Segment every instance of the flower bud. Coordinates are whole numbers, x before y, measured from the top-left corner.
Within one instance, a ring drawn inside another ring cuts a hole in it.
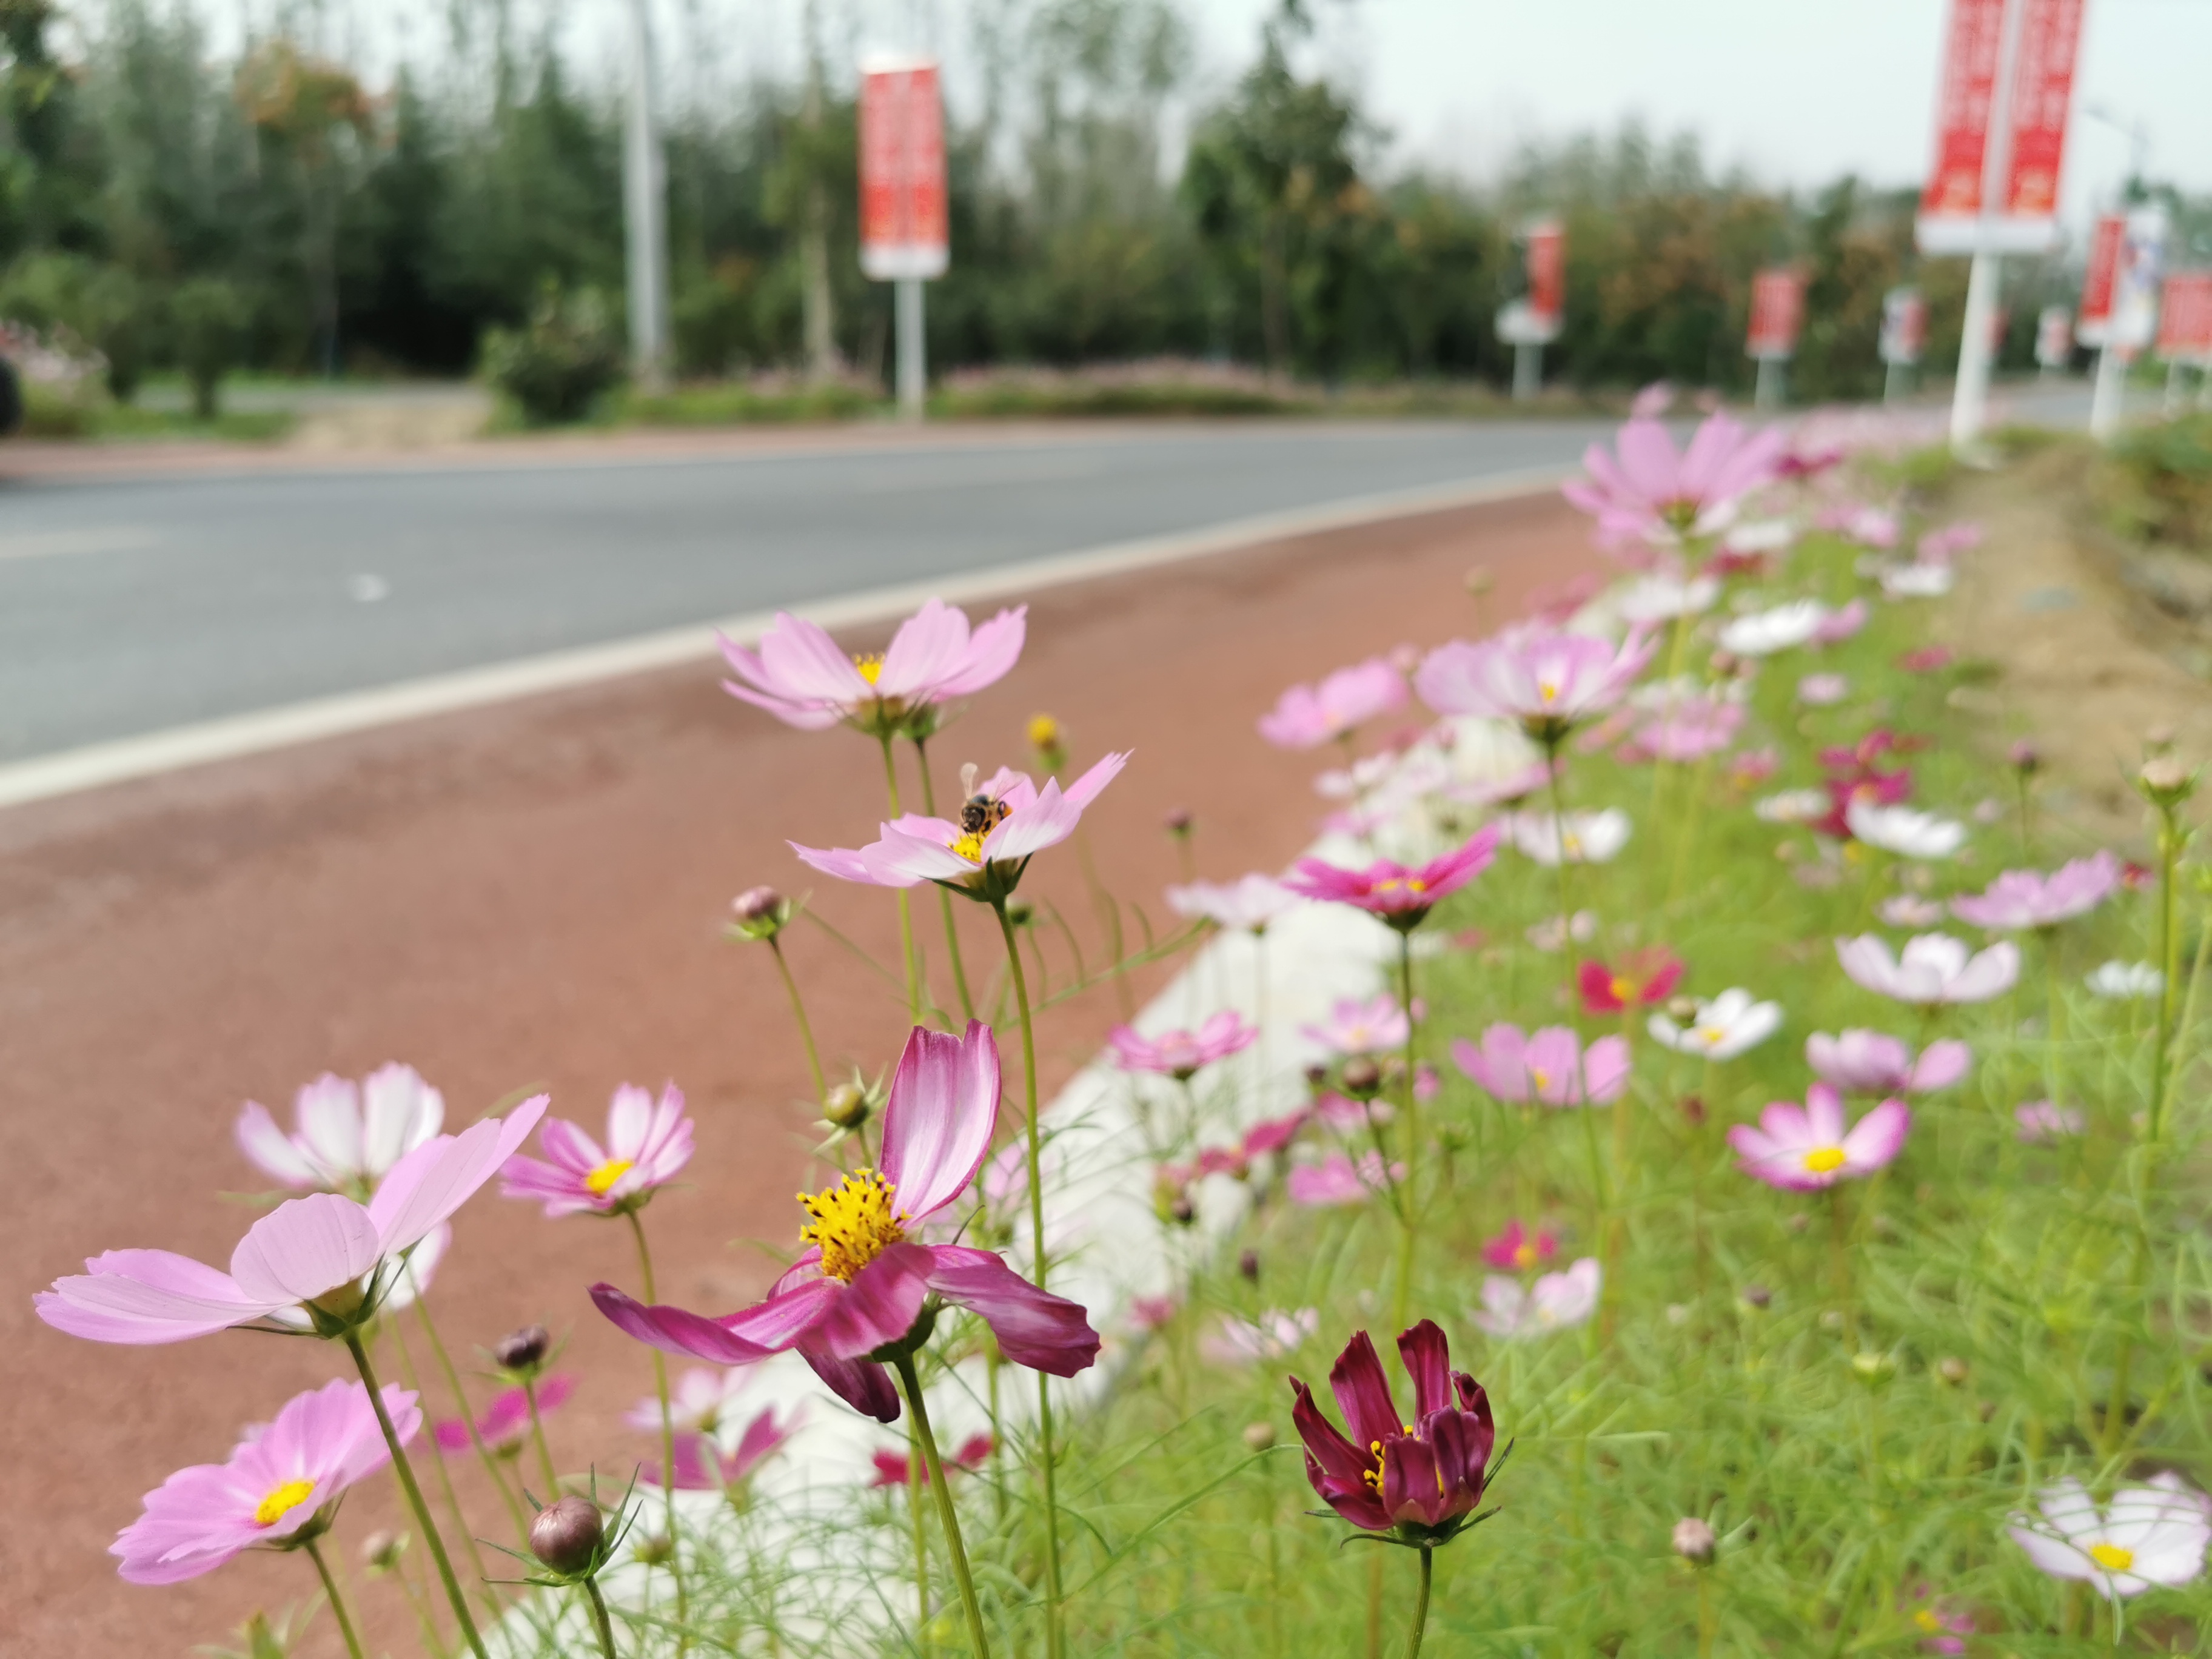
[[[673,1543],[666,1534],[656,1533],[641,1537],[634,1547],[633,1552],[635,1560],[648,1566],[664,1565],[673,1560],[675,1553]]]
[[[1684,1119],[1692,1127],[1701,1127],[1707,1120],[1707,1109],[1700,1096],[1691,1095],[1684,1097],[1680,1103],[1680,1110]]]
[[[544,1325],[534,1324],[520,1328],[501,1337],[493,1345],[492,1354],[495,1363],[506,1371],[520,1374],[534,1374],[544,1362],[551,1346],[550,1334]]]
[[[1494,589],[1496,579],[1493,571],[1487,566],[1475,566],[1468,569],[1463,579],[1467,589],[1471,596],[1479,599],[1486,596]]]
[[[1741,1300],[1752,1308],[1763,1310],[1771,1305],[1772,1296],[1771,1290],[1762,1283],[1753,1281],[1744,1285],[1740,1293]]]
[[[1943,1382],[1953,1387],[1963,1386],[1970,1375],[1970,1368],[1965,1360],[1956,1356],[1947,1356],[1940,1360],[1936,1368],[1937,1375]]]
[[[1875,1352],[1863,1352],[1853,1356],[1850,1363],[1855,1376],[1870,1386],[1877,1386],[1889,1381],[1895,1375],[1896,1361],[1890,1354]]]
[[[1006,906],[1006,914],[1009,924],[1017,928],[1030,925],[1035,918],[1035,906],[1031,901],[1016,898],[1008,901]]]
[[[826,1094],[823,1103],[823,1119],[836,1127],[848,1131],[857,1131],[867,1123],[872,1115],[872,1105],[866,1091],[856,1085],[849,1082],[832,1085]]]
[[[2154,755],[2142,768],[2138,776],[2143,793],[2156,805],[2168,808],[2187,799],[2194,788],[2196,779],[2175,756],[2163,752]]]
[[[1671,1547],[1677,1555],[1698,1566],[1708,1566],[1714,1559],[1717,1548],[1717,1538],[1711,1526],[1701,1518],[1692,1516],[1679,1520],[1671,1532]]]
[[[604,1536],[603,1519],[598,1506],[582,1496],[570,1494],[540,1511],[530,1526],[529,1540],[532,1553],[546,1566],[562,1574],[581,1574],[593,1568]]]
[[[1261,1263],[1256,1249],[1246,1249],[1240,1255],[1237,1266],[1240,1275],[1251,1283],[1257,1284],[1261,1273]]]
[[[1325,1065],[1313,1064],[1304,1067],[1304,1078],[1310,1089],[1316,1092],[1325,1090],[1328,1081],[1328,1069]]]
[[[407,1542],[405,1534],[386,1529],[377,1529],[367,1536],[362,1547],[362,1558],[368,1569],[375,1572],[388,1571],[396,1565]]]
[[[1188,838],[1192,833],[1194,824],[1194,815],[1188,808],[1176,808],[1165,814],[1163,820],[1164,829],[1170,836],[1178,839]]]
[[[745,890],[732,900],[732,906],[737,932],[748,939],[771,940],[789,921],[792,914],[792,903],[775,889],[764,884]]]
[[[1341,1085],[1346,1094],[1358,1101],[1372,1100],[1380,1091],[1382,1081],[1382,1071],[1376,1061],[1365,1056],[1356,1056],[1344,1063],[1341,1074]]]
[[[1169,1218],[1176,1224],[1188,1227],[1194,1223],[1196,1217],[1195,1205],[1187,1194],[1178,1194],[1169,1206]]]
[[[1686,996],[1676,996],[1670,999],[1666,1006],[1666,1012],[1668,1018],[1679,1025],[1689,1025],[1698,1018],[1698,1004],[1694,999]]]
[[[2040,752],[2033,743],[2027,739],[2021,739],[2013,744],[2008,751],[2008,758],[2014,768],[2023,775],[2031,775],[2039,769],[2043,763]]]
[[[1274,1425],[1264,1419],[1249,1424],[1243,1431],[1243,1439],[1247,1447],[1255,1453],[1266,1451],[1276,1444],[1277,1434]]]

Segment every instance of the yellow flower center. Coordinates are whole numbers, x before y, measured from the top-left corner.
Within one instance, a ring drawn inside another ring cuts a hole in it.
[[[1516,1267],[1524,1271],[1536,1264],[1540,1258],[1538,1250],[1534,1244],[1525,1242],[1516,1247],[1512,1254],[1512,1261]]]
[[[1390,892],[1402,890],[1417,894],[1425,891],[1427,884],[1422,878],[1411,877],[1402,878],[1391,877],[1376,883],[1375,890],[1378,892]]]
[[[634,1160],[620,1159],[609,1159],[586,1175],[584,1180],[585,1188],[595,1196],[604,1197],[627,1172],[634,1167]]]
[[[1624,977],[1616,976],[1609,981],[1608,989],[1613,999],[1624,1002],[1633,1000],[1637,995],[1638,988],[1636,982]]]
[[[872,1169],[861,1168],[819,1194],[797,1195],[812,1220],[799,1232],[802,1242],[819,1247],[823,1273],[847,1283],[890,1246],[904,1242],[906,1216],[893,1208],[894,1187]]]
[[[947,844],[949,848],[967,861],[980,866],[982,862],[981,847],[983,836],[975,834],[963,834]]]
[[[306,1501],[314,1490],[314,1482],[304,1480],[293,1480],[283,1483],[271,1490],[257,1505],[253,1516],[255,1524],[264,1528],[275,1525],[292,1510]]]
[[[1942,1623],[1932,1610],[1923,1607],[1914,1614],[1914,1622],[1922,1632],[1932,1633],[1941,1633],[1943,1629]]]
[[[1841,1167],[1846,1162],[1846,1154],[1840,1146],[1823,1146],[1803,1154],[1802,1165],[1808,1172],[1817,1174],[1829,1173]]]
[[[1563,836],[1563,845],[1565,852],[1570,857],[1580,857],[1583,850],[1583,842],[1578,835],[1570,832]]]
[[[1709,1047],[1717,1047],[1725,1038],[1727,1034],[1724,1029],[1709,1026],[1698,1028],[1695,1034],[1697,1037]]]
[[[1057,745],[1061,734],[1056,719],[1048,714],[1039,714],[1031,718],[1027,726],[1027,735],[1031,746],[1039,749],[1047,749]]]
[[[854,665],[861,677],[871,687],[878,684],[884,665],[884,659],[878,654],[866,654],[854,657]]]
[[[1554,702],[1559,695],[1560,688],[1556,684],[1549,683],[1540,683],[1538,689],[1541,702],[1547,705]]]
[[[1530,1073],[1531,1079],[1534,1087],[1540,1091],[1547,1090],[1551,1086],[1550,1073],[1540,1068],[1532,1068]]]
[[[2136,1554],[2131,1549],[2106,1542],[2100,1542],[2089,1547],[2087,1553],[2099,1566],[2112,1573],[2125,1572],[2132,1567]]]

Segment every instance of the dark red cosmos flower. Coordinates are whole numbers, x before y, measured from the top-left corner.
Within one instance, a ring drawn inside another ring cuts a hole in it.
[[[1674,993],[1684,973],[1684,963],[1662,946],[1627,953],[1613,965],[1594,960],[1583,963],[1578,969],[1578,983],[1585,1009],[1591,1013],[1618,1013],[1632,1007],[1664,1003]]]
[[[1474,1514],[1488,1484],[1495,1430],[1486,1394],[1470,1375],[1449,1371],[1447,1340],[1434,1322],[1425,1320],[1399,1336],[1398,1347],[1415,1388],[1415,1422],[1407,1425],[1399,1418],[1381,1362],[1366,1332],[1355,1333],[1329,1373],[1332,1390],[1352,1437],[1349,1440],[1322,1415],[1304,1382],[1290,1377],[1296,1401],[1292,1419],[1305,1447],[1307,1473],[1315,1490],[1340,1516],[1372,1533],[1396,1532],[1401,1541],[1428,1548],[1446,1541],[1481,1517]]]

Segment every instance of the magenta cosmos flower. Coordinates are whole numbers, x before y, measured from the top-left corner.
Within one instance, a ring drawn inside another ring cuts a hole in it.
[[[179,1470],[143,1498],[143,1515],[119,1534],[109,1552],[120,1559],[119,1576],[139,1584],[172,1584],[210,1572],[250,1548],[293,1548],[319,1534],[329,1524],[325,1507],[388,1461],[389,1451],[365,1387],[358,1382],[335,1381],[289,1400],[270,1423],[249,1431],[224,1464],[195,1466]],[[415,1394],[388,1385],[380,1395],[399,1442],[412,1440],[422,1423]]]
[[[1026,606],[1002,612],[971,632],[965,613],[933,598],[900,625],[883,655],[848,656],[823,628],[781,611],[753,653],[723,637],[720,647],[737,678],[723,682],[726,691],[800,729],[818,730],[845,722],[872,736],[887,736],[931,720],[936,706],[980,691],[1010,672],[1024,645]]]
[[[907,1486],[913,1480],[926,1486],[930,1481],[926,1460],[917,1471],[907,1456],[888,1448],[872,1451],[871,1459],[875,1473],[868,1484],[874,1488],[898,1488]],[[994,1441],[988,1432],[979,1432],[969,1437],[940,1460],[947,1475],[972,1473],[984,1466],[994,1450]]]
[[[1441,714],[1481,716],[1517,721],[1532,739],[1554,749],[1575,726],[1613,708],[1651,659],[1656,642],[1640,628],[1632,628],[1618,648],[1602,638],[1532,626],[1512,629],[1477,644],[1452,641],[1429,654],[1416,674],[1415,687],[1425,702]]]
[[[960,1200],[983,1164],[997,1119],[1000,1092],[1000,1058],[990,1028],[972,1021],[962,1037],[915,1029],[895,1073],[884,1115],[882,1169],[859,1170],[801,1201],[811,1219],[799,1236],[809,1247],[760,1304],[715,1320],[672,1305],[647,1306],[604,1282],[590,1292],[603,1314],[633,1338],[665,1351],[726,1365],[748,1364],[795,1348],[827,1385],[857,1409],[885,1422],[896,1421],[901,1406],[884,1363],[870,1356],[913,1341],[934,1300],[969,1308],[989,1326],[1008,1359],[1060,1376],[1073,1376],[1092,1364],[1100,1344],[1080,1305],[1043,1291],[1015,1273],[997,1253],[968,1246],[920,1243],[912,1235]]]
[[[1207,1018],[1196,1031],[1176,1030],[1148,1040],[1125,1024],[1109,1032],[1109,1042],[1122,1070],[1149,1073],[1187,1080],[1203,1067],[1242,1052],[1257,1040],[1259,1030],[1233,1009],[1224,1009]]]
[[[1753,433],[1724,414],[1715,413],[1699,425],[1686,451],[1678,453],[1666,428],[1655,420],[1632,418],[1620,429],[1613,453],[1592,444],[1583,459],[1589,481],[1572,481],[1562,488],[1565,499],[1595,519],[1607,538],[1669,544],[1686,537],[1711,535],[1728,526],[1741,498],[1775,477],[1787,439],[1776,428]]]
[[[1741,1171],[1784,1190],[1808,1191],[1824,1189],[1844,1179],[1868,1175],[1887,1165],[1900,1152],[1911,1121],[1909,1109],[1899,1098],[1885,1099],[1846,1130],[1841,1096],[1829,1085],[1816,1082],[1808,1088],[1804,1106],[1782,1101],[1766,1106],[1757,1126],[1736,1125],[1729,1131],[1729,1143],[1739,1156]]]
[[[801,1411],[797,1407],[781,1419],[773,1406],[757,1413],[742,1431],[736,1448],[726,1453],[713,1436],[702,1432],[678,1433],[674,1439],[673,1464],[677,1490],[728,1490],[738,1486],[787,1443],[801,1424]],[[641,1483],[659,1488],[664,1485],[658,1462],[642,1463],[638,1474]]]
[[[1486,1265],[1504,1269],[1527,1272],[1553,1260],[1557,1253],[1557,1237],[1546,1229],[1530,1232],[1518,1218],[1511,1219],[1499,1234],[1485,1243],[1480,1252]]]
[[[1271,924],[1304,901],[1276,878],[1251,872],[1231,883],[1195,882],[1167,889],[1166,896],[1170,908],[1188,919],[1210,921],[1220,927],[1262,934]]]
[[[235,1122],[234,1137],[243,1153],[270,1178],[293,1189],[334,1191],[364,1200],[398,1160],[440,1133],[444,1115],[442,1096],[409,1066],[388,1063],[359,1083],[327,1073],[296,1091],[294,1109],[295,1132],[287,1136],[262,1104],[248,1101]]]
[[[1349,1056],[1385,1052],[1403,1047],[1410,1032],[1412,1015],[1387,991],[1368,1000],[1344,999],[1335,1003],[1325,1024],[1301,1026],[1301,1034],[1340,1054]]]
[[[1971,1063],[1971,1051],[1966,1042],[1946,1039],[1931,1044],[1916,1059],[1910,1047],[1896,1037],[1869,1030],[1851,1029],[1835,1036],[1816,1032],[1807,1038],[1805,1058],[1820,1079],[1847,1094],[1877,1096],[1929,1092],[1951,1087],[1966,1077]]]
[[[531,1419],[531,1392],[518,1385],[497,1393],[474,1422],[475,1439],[471,1437],[471,1423],[460,1419],[439,1419],[433,1424],[433,1439],[441,1454],[467,1453],[477,1439],[487,1449],[495,1452],[519,1449],[529,1431]],[[567,1373],[553,1373],[538,1379],[532,1384],[540,1419],[562,1406],[574,1393],[576,1378]]]
[[[1526,1035],[1516,1025],[1500,1023],[1486,1029],[1480,1046],[1464,1038],[1454,1040],[1451,1050],[1455,1062],[1465,1075],[1498,1101],[1511,1103],[1538,1102],[1553,1108],[1604,1103],[1616,1100],[1627,1084],[1631,1066],[1628,1044],[1620,1036],[1597,1038],[1584,1051],[1576,1033],[1568,1027],[1544,1028]]]
[[[1837,957],[1847,975],[1865,988],[1908,1004],[1947,1006],[1985,1001],[2001,994],[2016,982],[2020,965],[2018,947],[2003,940],[1971,956],[1965,943],[1947,935],[1932,933],[1913,936],[1894,957],[1887,941],[1872,933],[1836,942]]]
[[[1315,858],[1301,859],[1284,884],[1291,892],[1313,899],[1348,903],[1369,912],[1399,931],[1407,932],[1418,926],[1437,902],[1464,886],[1492,862],[1503,831],[1494,823],[1476,833],[1460,848],[1419,866],[1408,866],[1389,860],[1378,860],[1358,870],[1348,870]]]
[[[1372,718],[1402,707],[1408,699],[1404,677],[1389,660],[1380,657],[1332,672],[1315,686],[1294,685],[1285,690],[1274,708],[1258,720],[1259,733],[1270,743],[1285,749],[1308,749],[1340,738]]]
[[[2120,889],[2122,876],[2121,864],[2109,851],[2100,850],[2091,856],[2072,860],[2048,876],[2032,871],[2008,871],[1996,877],[1984,893],[1953,899],[1952,913],[1969,924],[1997,932],[2048,927],[2088,912]]]
[[[604,1149],[580,1127],[563,1119],[547,1119],[538,1133],[544,1161],[522,1155],[511,1158],[501,1170],[503,1196],[543,1200],[549,1218],[582,1212],[611,1215],[641,1208],[658,1188],[674,1178],[687,1164],[693,1152],[693,1123],[685,1114],[684,1096],[670,1083],[657,1101],[644,1089],[624,1084],[612,1095]]]
[[[1433,1547],[1474,1523],[1487,1481],[1495,1430],[1486,1394],[1470,1375],[1449,1370],[1447,1340],[1434,1322],[1425,1320],[1400,1335],[1397,1346],[1416,1395],[1413,1421],[1409,1425],[1397,1412],[1382,1364],[1365,1331],[1356,1333],[1331,1370],[1330,1387],[1350,1432],[1349,1439],[1322,1415],[1306,1385],[1295,1376],[1289,1379],[1295,1398],[1293,1420],[1304,1446],[1307,1473],[1316,1492],[1341,1516],[1369,1532],[1396,1531],[1408,1543]]]
[[[1407,1172],[1402,1162],[1385,1166],[1381,1153],[1370,1150],[1362,1154],[1357,1164],[1343,1151],[1333,1151],[1317,1164],[1295,1165],[1285,1176],[1285,1193],[1293,1202],[1307,1207],[1332,1207],[1364,1202],[1402,1181]]]
[[[978,786],[972,767],[963,769],[963,803],[957,823],[912,813],[880,825],[880,840],[860,849],[817,849],[788,842],[805,862],[824,873],[846,880],[891,887],[910,887],[927,879],[981,902],[1000,902],[1015,889],[1030,857],[1069,838],[1086,808],[1121,771],[1129,757],[1124,752],[1105,756],[1064,792],[1054,778],[1040,792],[1028,775],[1004,769]]]
[[[255,1223],[234,1251],[228,1273],[167,1249],[121,1249],[89,1259],[84,1276],[64,1277],[33,1300],[40,1318],[58,1329],[89,1340],[134,1345],[172,1343],[240,1325],[341,1335],[372,1317],[401,1276],[406,1255],[461,1207],[503,1164],[543,1115],[548,1097],[539,1095],[500,1119],[484,1119],[460,1134],[427,1141],[393,1165],[367,1206],[337,1194],[320,1194],[285,1202]]]

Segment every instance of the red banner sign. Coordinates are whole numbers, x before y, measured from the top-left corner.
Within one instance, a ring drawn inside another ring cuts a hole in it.
[[[2010,148],[2004,203],[2005,216],[2016,220],[2055,220],[2082,14],[2082,0],[2027,0],[2016,56],[2009,107]]]
[[[1984,168],[1991,116],[2002,53],[2006,0],[1952,0],[1937,110],[1936,160],[1922,199],[1923,219],[1975,219],[1982,210]]]
[[[1558,220],[1542,220],[1531,224],[1526,232],[1527,301],[1531,313],[1539,324],[1556,331],[1564,318],[1565,294],[1564,228]]]
[[[2212,270],[2172,273],[2165,282],[2156,349],[2159,356],[2169,361],[2203,362],[2212,359]]]
[[[919,60],[885,61],[863,66],[859,110],[860,261],[864,274],[874,281],[940,276],[948,266],[949,244],[942,111],[936,64]]]
[[[2126,221],[2124,216],[2109,214],[2099,217],[2093,235],[2076,327],[2077,338],[2086,346],[2101,346],[2113,309],[2120,264],[2126,236]]]
[[[1802,323],[1805,282],[1800,271],[1790,267],[1777,267],[1759,271],[1754,278],[1746,353],[1754,359],[1786,360],[1792,356]]]

